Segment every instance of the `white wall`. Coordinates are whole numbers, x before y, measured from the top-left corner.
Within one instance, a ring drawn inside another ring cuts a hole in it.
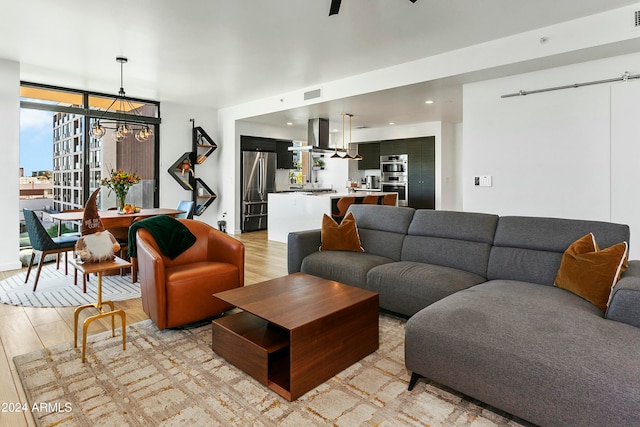
[[[639,217],[640,201],[632,195],[637,192],[637,174],[638,135],[634,126],[640,106],[630,93],[639,94],[637,82],[603,84],[511,98],[500,98],[504,94],[616,77],[628,70],[633,74],[639,72],[640,53],[464,85],[464,141],[462,185],[464,210],[513,215],[544,216],[630,222]],[[493,187],[476,187],[471,184],[473,175],[492,175]],[[640,227],[632,224],[632,238],[640,234]],[[631,245],[631,256],[640,254],[640,243],[636,251]]]
[[[22,268],[19,259],[19,164],[20,110],[19,101],[20,67],[18,62],[0,59],[0,129],[2,129],[2,148],[3,166],[0,170],[0,186],[3,209],[0,209],[0,221],[3,225],[2,234],[2,243],[0,243],[0,271]]]
[[[160,207],[175,208],[180,200],[192,200],[192,192],[183,189],[169,174],[168,170],[174,162],[186,152],[192,152],[192,124],[189,119],[194,119],[195,126],[201,126],[218,146],[218,147],[203,164],[195,165],[194,169],[197,177],[201,178],[218,196],[218,197],[201,216],[196,218],[217,228],[218,213],[220,202],[225,196],[220,183],[225,174],[220,171],[221,167],[220,157],[224,147],[217,138],[217,110],[168,102],[161,102],[161,115],[162,121],[160,126],[161,142],[160,151],[159,180],[160,190],[159,203]]]
[[[640,130],[638,123],[640,116],[640,81],[635,81],[620,85],[612,86],[611,123],[611,221],[629,224],[631,229],[630,256],[635,259],[640,259]]]
[[[463,178],[462,180],[463,172],[463,145],[464,141],[463,134],[463,123],[458,123],[454,125],[454,149],[455,151],[454,156],[455,160],[454,163],[456,168],[455,171],[455,188],[454,192],[455,196],[454,206],[454,210],[463,210],[463,193],[462,189],[463,185]]]

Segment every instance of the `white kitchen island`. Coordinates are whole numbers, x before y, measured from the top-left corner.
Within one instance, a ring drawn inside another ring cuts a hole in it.
[[[293,231],[299,231],[317,229],[321,228],[323,214],[331,215],[333,203],[342,197],[354,197],[362,199],[368,195],[378,196],[382,197],[387,194],[398,194],[394,193],[376,191],[372,192],[360,191],[351,193],[321,192],[316,193],[302,192],[268,193],[268,239],[286,243],[288,234]]]

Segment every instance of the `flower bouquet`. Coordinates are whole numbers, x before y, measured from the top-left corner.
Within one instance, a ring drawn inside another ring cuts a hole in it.
[[[141,177],[135,174],[125,172],[121,169],[116,171],[112,169],[109,177],[101,179],[101,185],[106,186],[109,190],[109,195],[112,191],[116,193],[118,211],[123,212],[125,205],[125,199],[130,187],[141,181]]]

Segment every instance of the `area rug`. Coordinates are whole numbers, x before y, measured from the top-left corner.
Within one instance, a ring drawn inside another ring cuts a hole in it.
[[[87,292],[83,294],[82,283],[82,276],[78,273],[78,285],[74,286],[74,279],[73,268],[69,265],[69,275],[64,275],[65,270],[63,262],[57,270],[55,262],[43,265],[36,292],[32,291],[36,272],[34,267],[31,272],[29,282],[25,284],[26,270],[4,280],[0,281],[0,302],[12,305],[36,307],[54,307],[77,306],[89,303],[95,302],[97,297],[97,277],[92,276],[87,283]],[[140,297],[140,287],[138,283],[132,283],[130,275],[103,276],[102,287],[103,300],[120,301]]]
[[[159,331],[150,320],[127,326],[127,350],[122,350],[119,329],[114,338],[108,332],[89,336],[86,364],[80,362],[80,349],[74,349],[70,343],[15,357],[14,362],[27,395],[29,407],[39,426],[307,426],[354,426],[365,425],[388,426],[465,426],[520,425],[508,416],[492,411],[469,399],[422,381],[411,392],[407,391],[409,375],[403,361],[404,320],[382,315],[380,321],[380,349],[293,402],[289,402],[221,358],[211,350],[211,326],[207,325],[192,329]]]

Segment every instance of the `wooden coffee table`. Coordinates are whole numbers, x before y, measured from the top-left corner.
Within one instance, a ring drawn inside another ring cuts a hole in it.
[[[215,352],[291,402],[374,351],[378,348],[378,317],[379,305],[377,293],[301,273],[296,273],[287,276],[248,286],[217,293],[213,296],[244,310],[212,321],[212,347]]]

